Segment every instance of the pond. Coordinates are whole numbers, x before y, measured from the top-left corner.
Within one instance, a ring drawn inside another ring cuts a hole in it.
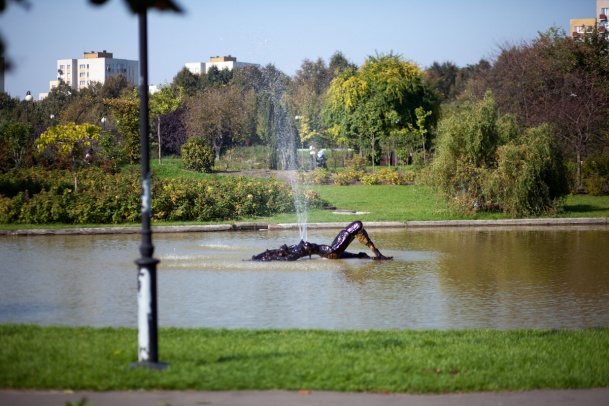
[[[160,327],[367,329],[561,328],[574,329],[609,325],[609,230],[606,226],[568,227],[393,229],[369,228],[369,236],[384,254],[395,256],[393,261],[304,259],[288,263],[260,263],[245,260],[265,249],[298,242],[298,230],[154,234],[155,257],[161,260],[158,269],[158,318]],[[134,260],[139,257],[140,235],[0,236],[0,323],[31,323],[45,325],[73,325],[137,327],[137,272]],[[330,244],[338,230],[309,230],[309,241]],[[368,251],[355,240],[348,251]]]

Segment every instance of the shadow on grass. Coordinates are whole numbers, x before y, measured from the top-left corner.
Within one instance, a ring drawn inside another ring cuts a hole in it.
[[[605,208],[591,205],[587,204],[575,204],[573,205],[565,205],[564,208],[565,212],[580,213],[591,212],[604,211],[607,209]]]

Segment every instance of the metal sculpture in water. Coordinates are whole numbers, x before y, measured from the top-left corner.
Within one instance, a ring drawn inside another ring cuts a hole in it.
[[[299,244],[288,246],[284,244],[280,248],[266,251],[252,257],[252,261],[294,261],[307,256],[317,255],[324,258],[333,259],[354,258],[380,260],[390,260],[394,257],[386,257],[376,248],[365,230],[361,221],[355,221],[348,225],[345,229],[340,231],[334,240],[331,245],[319,244],[312,243],[301,240]],[[372,250],[374,256],[370,256],[364,252],[360,252],[356,254],[345,251],[350,244],[356,237],[364,245]]]

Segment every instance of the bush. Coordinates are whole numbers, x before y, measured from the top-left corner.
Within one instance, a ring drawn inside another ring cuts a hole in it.
[[[340,186],[344,186],[355,183],[355,182],[359,181],[364,172],[351,168],[346,168],[343,172],[338,172],[334,178],[334,183]]]
[[[382,168],[373,173],[361,175],[360,179],[362,183],[370,185],[377,185],[381,184],[390,185],[404,185],[408,183],[413,183],[414,179],[414,171],[408,171],[408,175],[404,175],[396,170],[389,168]]]
[[[15,171],[0,176],[0,223],[42,224],[53,223],[78,224],[117,224],[139,222],[141,207],[141,186],[140,175],[135,171],[129,173],[110,175],[97,168],[84,168],[79,175],[79,191],[74,193],[72,173],[66,170],[62,171]],[[269,216],[294,210],[292,188],[286,183],[273,179],[254,179],[242,177],[225,177],[213,176],[208,179],[196,181],[180,177],[164,180],[152,178],[152,219],[168,221],[212,221],[235,220],[245,217]],[[321,207],[326,204],[315,192],[302,190],[309,207]]]
[[[589,194],[598,196],[603,195],[609,195],[609,154],[604,155],[600,155],[588,158],[584,162],[582,168],[583,176],[583,184],[585,192]]]
[[[487,186],[488,194],[494,197],[497,203],[502,207],[504,212],[517,216],[539,215],[553,213],[558,207],[562,198],[568,193],[567,169],[563,161],[561,152],[553,140],[552,129],[545,124],[528,130],[524,136],[499,148],[498,153],[498,167],[490,176]]]
[[[352,159],[348,160],[345,161],[345,168],[349,168],[353,169],[357,171],[361,171],[365,170],[368,162],[367,159],[359,155],[354,155]]]
[[[201,137],[194,136],[181,146],[181,154],[185,169],[197,171],[198,172],[211,173],[213,169],[215,157],[211,148],[205,139]]]
[[[315,185],[325,184],[329,182],[331,178],[331,175],[326,168],[317,168],[311,172],[307,172],[299,171],[298,174],[298,181],[302,184],[317,184]]]

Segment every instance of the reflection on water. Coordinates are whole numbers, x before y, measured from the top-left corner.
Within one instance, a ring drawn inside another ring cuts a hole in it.
[[[605,227],[584,228],[454,229],[369,229],[369,235],[384,254],[395,256],[393,261],[303,259],[288,263],[259,263],[244,260],[263,250],[297,242],[297,231],[218,232],[210,233],[154,234],[155,258],[161,259],[158,274],[159,325],[182,327],[368,329],[553,328],[582,328],[609,325],[609,249],[609,230]],[[0,237],[0,323],[22,323],[135,327],[137,323],[136,268],[134,261],[138,256],[139,235],[101,235],[97,236],[68,236]],[[330,243],[338,230],[309,230],[310,242]],[[355,240],[350,249],[355,252],[367,250]]]

